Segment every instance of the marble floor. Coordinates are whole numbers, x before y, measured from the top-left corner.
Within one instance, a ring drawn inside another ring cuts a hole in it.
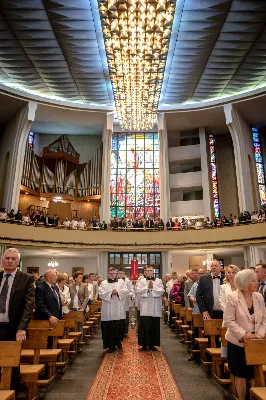
[[[161,345],[175,380],[182,394],[184,400],[196,400],[200,399],[209,400],[228,400],[228,397],[221,387],[217,384],[201,365],[195,362],[187,362],[188,354],[186,348],[177,340],[176,336],[167,326],[162,324],[161,327]],[[42,400],[60,400],[65,398],[68,400],[84,400],[96,374],[104,355],[101,338],[101,333],[99,330],[88,346],[86,346],[81,354],[77,356],[73,363],[69,366],[64,375],[60,375],[57,379],[46,392],[42,394]]]

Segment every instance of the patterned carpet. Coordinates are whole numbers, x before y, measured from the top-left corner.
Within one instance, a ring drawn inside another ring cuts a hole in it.
[[[123,350],[113,353],[105,355],[91,388],[85,400],[155,400],[182,400],[182,397],[177,387],[164,355],[161,350],[154,352],[148,351],[144,352],[138,351],[137,338],[134,330],[130,330],[128,337],[123,343]]]

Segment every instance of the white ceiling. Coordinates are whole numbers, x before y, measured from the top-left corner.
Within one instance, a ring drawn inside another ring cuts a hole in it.
[[[0,0],[0,83],[4,85],[47,98],[66,100],[73,103],[100,106],[113,106],[114,102],[105,53],[97,0]],[[170,105],[178,105],[190,102],[200,102],[217,98],[222,98],[266,86],[266,11],[265,0],[176,0],[176,10],[162,92],[159,106]]]

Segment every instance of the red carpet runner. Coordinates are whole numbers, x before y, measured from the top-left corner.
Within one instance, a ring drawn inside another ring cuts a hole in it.
[[[123,343],[123,350],[113,353],[105,355],[91,388],[85,400],[175,400],[182,400],[182,397],[177,387],[164,355],[162,351],[152,352],[150,351],[142,352],[138,350],[137,338],[134,330],[130,330],[128,338]]]

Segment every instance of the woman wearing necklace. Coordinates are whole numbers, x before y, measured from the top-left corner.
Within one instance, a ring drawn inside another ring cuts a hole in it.
[[[258,339],[264,338],[266,331],[266,310],[262,294],[256,292],[257,286],[257,278],[255,272],[250,269],[246,269],[237,273],[235,277],[235,285],[237,289],[227,296],[227,301],[224,314],[224,319],[228,324],[228,329],[225,337],[228,342],[228,363],[230,372],[235,378],[235,384],[238,397],[238,400],[245,400],[246,396],[247,379],[251,379],[251,385],[254,386],[254,367],[246,365],[243,340]]]
[[[224,284],[220,286],[220,297],[219,295],[220,308],[224,313],[225,309],[228,294],[231,294],[232,292],[237,290],[234,280],[236,275],[239,271],[239,268],[235,265],[232,264],[227,267],[227,270],[226,275],[224,280]],[[227,346],[221,346],[221,353],[222,357],[227,357]],[[224,320],[222,326],[224,327],[228,326],[228,325]]]

